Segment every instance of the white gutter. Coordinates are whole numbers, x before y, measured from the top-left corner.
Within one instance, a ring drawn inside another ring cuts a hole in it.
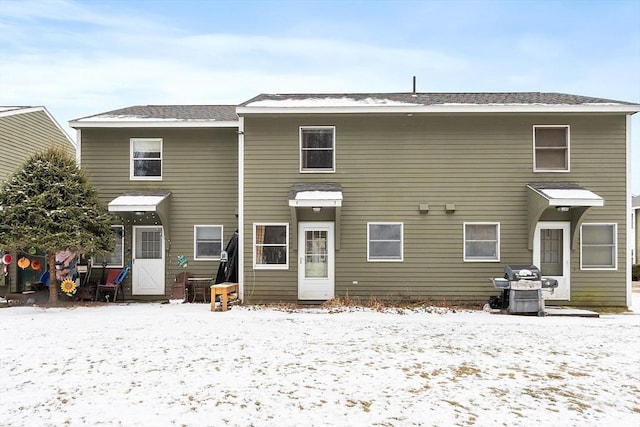
[[[81,168],[81,145],[82,133],[81,129],[76,129],[76,162],[79,168],[80,166]]]
[[[244,302],[244,216],[244,117],[239,117],[238,136],[238,269],[237,273],[238,285],[238,292],[240,300]]]
[[[373,113],[388,114],[392,113],[401,114],[428,113],[619,113],[632,114],[640,111],[640,105],[632,104],[591,104],[569,105],[543,104],[488,104],[484,105],[472,104],[439,104],[441,105],[379,106],[267,106],[250,106],[238,107],[236,111],[238,115],[263,114],[358,114]],[[281,101],[284,105],[287,101]]]
[[[239,121],[214,121],[204,120],[200,121],[178,120],[149,120],[139,119],[138,121],[134,120],[77,120],[69,122],[70,127],[78,129],[83,128],[235,128],[239,126]]]

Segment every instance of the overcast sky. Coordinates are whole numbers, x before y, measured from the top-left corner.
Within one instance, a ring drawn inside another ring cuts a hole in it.
[[[640,0],[524,1],[373,1],[276,1],[150,0],[142,1],[0,0],[0,105],[44,105],[75,140],[75,133],[66,127],[69,120],[132,105],[157,104],[208,104],[239,103],[261,93],[332,92],[411,92],[413,76],[417,76],[417,90],[422,92],[549,91],[586,95],[640,103]],[[633,165],[640,165],[640,113],[633,118]],[[640,195],[640,166],[633,168],[632,191]]]

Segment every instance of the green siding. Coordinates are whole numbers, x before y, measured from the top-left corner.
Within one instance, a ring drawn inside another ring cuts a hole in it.
[[[171,292],[170,284],[176,275],[186,270],[177,265],[177,256],[184,255],[188,260],[187,270],[198,276],[215,276],[219,265],[219,261],[194,261],[194,225],[222,225],[224,232],[224,246],[237,227],[237,129],[82,129],[81,161],[82,167],[99,190],[101,198],[107,203],[123,193],[148,190],[167,190],[171,192],[169,235],[166,244],[166,264],[165,268],[166,296]],[[133,181],[129,179],[130,138],[163,138],[163,181]],[[131,237],[131,225],[153,225],[156,220],[152,218],[140,221],[133,216],[117,215],[127,227],[125,237],[125,260],[130,261]],[[125,286],[125,297],[131,297],[130,277]]]
[[[0,117],[0,181],[4,180],[11,175],[30,157],[37,152],[44,151],[52,145],[64,148],[71,156],[75,157],[75,148],[60,129],[44,111],[34,111],[23,113]]]
[[[245,299],[256,302],[295,301],[297,293],[297,242],[290,240],[290,263],[288,271],[253,270],[252,226],[254,222],[292,222],[287,196],[291,184],[301,182],[340,183],[344,189],[340,249],[336,254],[336,295],[366,298],[404,298],[453,302],[482,303],[497,293],[488,278],[501,276],[504,263],[530,263],[533,255],[527,248],[527,182],[577,182],[605,198],[605,208],[591,208],[584,222],[613,222],[618,224],[618,269],[614,271],[580,271],[579,247],[572,251],[571,275],[572,305],[626,305],[625,174],[625,116],[531,115],[513,115],[315,116],[249,116],[245,118],[245,208],[244,239],[245,262],[244,277]],[[570,153],[571,173],[533,173],[532,127],[540,124],[565,124],[571,127]],[[298,126],[336,125],[336,173],[299,173]],[[370,221],[399,221],[404,223],[404,261],[400,263],[366,262],[366,223]],[[501,222],[501,258],[499,262],[463,263],[463,223],[467,221]],[[456,213],[444,213],[444,203],[456,204]],[[419,203],[429,204],[429,213],[421,214],[418,210]],[[548,219],[570,219],[562,216]]]

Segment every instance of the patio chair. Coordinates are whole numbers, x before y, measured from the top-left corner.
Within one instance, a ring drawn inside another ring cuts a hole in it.
[[[172,286],[172,294],[171,299],[181,300],[184,302],[188,301],[189,297],[189,284],[188,279],[194,276],[191,272],[186,271],[179,274],[175,276],[175,280]]]
[[[122,299],[124,302],[124,293],[122,287],[122,283],[126,277],[130,268],[128,267],[120,270],[116,269],[109,269],[105,283],[99,283],[96,287],[96,296],[95,298],[98,302],[101,292],[107,295],[113,293],[113,301],[116,302],[119,291],[122,295]]]

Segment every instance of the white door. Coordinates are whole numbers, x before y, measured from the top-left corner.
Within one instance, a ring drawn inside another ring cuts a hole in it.
[[[533,254],[533,264],[540,268],[542,276],[552,278],[558,280],[558,288],[550,290],[543,290],[542,294],[544,299],[551,300],[570,300],[570,222],[543,222],[537,224],[534,235]]]
[[[165,291],[164,278],[165,272],[163,228],[162,226],[134,226],[133,252],[134,254],[132,265],[132,295],[163,295]]]
[[[298,237],[298,300],[328,300],[334,297],[334,222],[300,222]]]

